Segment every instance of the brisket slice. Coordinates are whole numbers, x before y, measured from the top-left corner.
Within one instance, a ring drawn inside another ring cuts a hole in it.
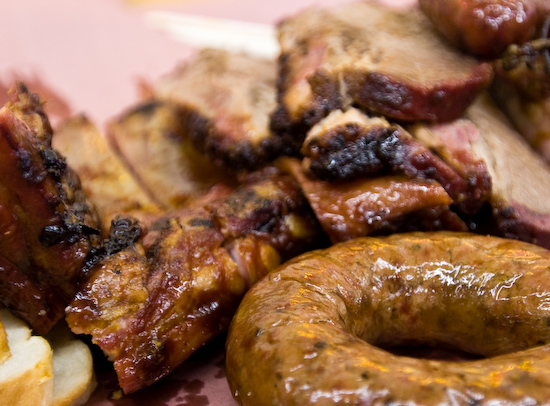
[[[471,220],[471,227],[476,230],[510,238],[527,241],[550,249],[550,169],[540,156],[536,154],[515,130],[504,116],[492,102],[488,96],[484,94],[467,111],[464,118],[448,124],[433,126],[429,132],[433,145],[444,145],[452,153],[452,145],[456,145],[455,141],[462,140],[461,147],[467,146],[475,156],[479,157],[485,164],[490,175],[492,184],[492,192],[489,204],[490,210],[481,212]],[[428,143],[426,136],[423,141]]]
[[[83,115],[78,115],[63,121],[57,129],[52,139],[52,144],[62,155],[66,159],[67,163],[79,176],[83,190],[95,207],[101,220],[104,237],[108,234],[113,219],[120,214],[141,211],[160,211],[160,207],[150,197],[120,158],[108,144],[106,139],[94,123],[87,117]],[[146,161],[142,165],[147,166]]]
[[[202,195],[214,185],[220,183],[236,184],[230,170],[223,170],[212,164],[212,160],[199,151],[187,136],[188,124],[176,104],[158,100],[147,100],[128,109],[108,123],[106,133],[109,146],[130,171],[141,187],[155,203],[166,210],[178,208],[185,204],[189,199]]]
[[[168,374],[200,347],[227,328],[244,293],[257,280],[283,261],[301,252],[318,247],[320,236],[324,236],[296,182],[289,176],[283,176],[270,167],[256,176],[252,176],[237,190],[225,189],[194,202],[184,209],[165,213],[152,224],[141,227],[141,233],[133,243],[124,245],[136,235],[136,228],[127,226],[129,220],[119,219],[113,223],[111,239],[117,249],[96,264],[88,279],[67,310],[67,321],[74,333],[91,335],[92,341],[99,346],[114,364],[120,386],[125,393],[130,393],[153,383]],[[152,229],[156,238],[151,242],[145,243]],[[123,238],[129,232],[129,238]]]
[[[406,10],[396,10],[374,2],[355,2],[332,9],[310,8],[279,23],[278,32],[281,49],[278,89],[279,110],[273,115],[273,128],[279,132],[308,129],[332,110],[355,104],[366,110],[398,120],[448,121],[459,117],[482,89],[487,87],[492,77],[492,69],[489,63],[482,63],[457,51],[436,33],[431,23],[418,8]]]
[[[66,164],[63,158],[50,146],[52,131],[39,99],[20,83],[12,91],[12,99],[0,111],[0,226],[3,237],[0,243],[0,300],[3,305],[13,310],[40,334],[45,334],[64,314],[64,307],[72,298],[85,274],[86,261],[98,242],[95,235],[99,233],[99,224],[94,210],[81,189],[79,178]]]
[[[160,79],[154,86],[152,92],[157,99],[170,101],[181,109],[185,135],[190,138],[197,147],[217,162],[234,169],[254,170],[271,161],[273,157],[288,149],[286,143],[278,137],[273,137],[270,128],[270,115],[276,108],[276,90],[277,68],[276,62],[243,54],[211,49],[203,49],[189,62]]]

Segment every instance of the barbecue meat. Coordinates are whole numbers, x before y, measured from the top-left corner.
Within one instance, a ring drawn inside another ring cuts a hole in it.
[[[471,221],[471,227],[475,231],[526,241],[550,248],[550,194],[550,170],[546,163],[537,155],[512,127],[506,118],[494,105],[487,94],[483,94],[467,111],[464,118],[451,123],[429,126],[420,131],[415,130],[417,134],[430,149],[446,149],[448,154],[457,156],[471,154],[484,162],[490,174],[492,189],[488,210],[482,210]],[[452,149],[459,144],[459,149]]]
[[[202,49],[194,59],[162,78],[153,88],[153,94],[157,99],[170,101],[181,107],[183,124],[186,130],[186,134],[200,150],[204,152],[217,162],[230,168],[252,170],[264,165],[269,162],[276,156],[288,149],[287,145],[278,137],[273,137],[270,128],[269,116],[276,108],[276,90],[277,68],[275,61],[257,58],[244,54],[212,49]]]
[[[351,108],[346,111],[335,110],[314,126],[307,134],[301,149],[301,155],[306,159],[304,163],[312,174],[321,179],[329,180],[344,179],[352,179],[366,175],[370,176],[389,171],[387,163],[382,160],[379,153],[381,142],[388,137],[392,130],[389,122],[384,117],[370,117],[355,108]]]
[[[494,62],[495,78],[490,90],[493,98],[499,107],[507,116],[517,130],[535,150],[539,152],[550,163],[550,31],[550,25],[546,25],[543,37],[523,44],[510,46],[503,56]]]
[[[310,177],[303,170],[299,160],[288,158],[281,161],[280,165],[290,172],[299,182],[321,225],[333,243],[344,241],[363,236],[418,230],[431,231],[444,229],[459,231],[466,231],[467,227],[459,217],[449,209],[453,200],[437,182],[428,180],[412,179],[402,176],[390,176],[368,177],[347,181],[328,182]]]
[[[243,294],[253,283],[283,261],[296,254],[318,246],[322,232],[297,184],[288,176],[283,176],[271,168],[250,177],[241,187],[232,191],[226,188],[205,196],[204,201],[198,200],[178,211],[168,212],[141,230],[140,239],[97,263],[89,279],[67,309],[67,320],[73,332],[92,335],[92,339],[114,363],[121,387],[126,394],[151,384],[170,372],[197,349],[219,333],[226,330]],[[154,239],[146,242],[150,230],[156,230]],[[126,228],[135,236],[135,227]]]
[[[453,199],[453,204],[459,211],[470,214],[477,212],[489,199],[491,192],[491,181],[486,166],[476,157],[461,150],[458,141],[454,145],[458,151],[453,151],[454,155],[446,156],[413,136],[401,126],[391,123],[380,117],[369,117],[354,108],[345,112],[335,111],[312,128],[308,134],[302,148],[302,153],[306,158],[304,162],[309,171],[319,178],[325,180],[349,180],[375,176],[394,175],[406,175],[409,179],[428,180],[436,180]]]
[[[70,118],[61,123],[52,139],[52,144],[65,158],[69,166],[78,173],[84,191],[97,210],[100,218],[105,238],[108,233],[113,219],[120,214],[134,214],[146,212],[161,213],[161,208],[148,194],[108,143],[97,127],[84,114]],[[142,164],[147,167],[147,162]]]
[[[550,249],[550,194],[550,168],[528,146],[518,135],[487,97],[474,104],[466,116],[473,121],[483,135],[482,149],[479,153],[489,165],[489,169],[493,183],[493,192],[491,200],[491,206],[498,235],[534,243]]]
[[[109,145],[136,178],[142,188],[155,203],[166,210],[181,207],[189,199],[202,195],[214,185],[219,183],[236,184],[235,178],[230,170],[222,170],[213,164],[211,159],[196,149],[187,135],[187,126],[185,118],[175,104],[157,100],[147,100],[126,110],[108,124],[106,134]]]
[[[99,224],[95,212],[81,189],[79,178],[66,164],[64,160],[51,146],[52,129],[36,95],[30,93],[22,83],[13,88],[12,99],[0,111],[0,217],[3,238],[0,242],[0,297],[3,304],[16,312],[40,334],[45,334],[64,314],[64,308],[74,295],[85,272],[87,258],[98,243]]]
[[[455,0],[419,0],[420,6],[441,34],[459,48],[467,52],[482,58],[498,58],[510,44],[521,44],[531,39],[537,30],[538,17],[537,8],[532,0],[477,0],[473,1]]]
[[[346,109],[350,105],[357,105],[363,109],[398,120],[448,121],[459,117],[480,91],[488,86],[493,76],[490,64],[482,63],[457,51],[437,35],[431,23],[419,9],[395,10],[374,2],[354,2],[334,9],[311,8],[284,20],[277,27],[281,47],[278,90],[279,109],[274,113],[272,126],[277,133],[293,132],[297,137],[335,109]]]

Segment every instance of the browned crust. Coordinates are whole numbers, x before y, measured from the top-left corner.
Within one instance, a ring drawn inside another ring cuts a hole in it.
[[[252,171],[266,165],[281,154],[293,154],[296,149],[291,147],[285,142],[285,138],[272,136],[264,139],[259,145],[255,145],[245,140],[237,141],[231,138],[230,134],[226,134],[218,130],[212,120],[195,109],[183,106],[178,106],[185,129],[185,136],[188,136],[196,147],[202,152],[208,155],[218,166],[231,169],[236,171],[243,170]]]
[[[424,83],[403,82],[402,78],[388,76],[377,72],[367,73],[352,72],[345,76],[350,95],[356,103],[368,111],[372,111],[399,120],[408,121],[419,120],[444,122],[459,118],[482,90],[487,87],[492,76],[492,66],[488,63],[483,63],[474,66],[467,80],[442,82],[428,88]]]
[[[362,176],[371,176],[383,173],[388,167],[381,161],[377,154],[379,147],[380,141],[388,137],[392,130],[388,128],[376,128],[372,130],[364,131],[358,124],[350,124],[344,126],[332,129],[326,135],[331,138],[331,142],[325,145],[326,151],[325,153],[310,157],[310,161],[309,170],[314,174],[321,179],[333,180],[338,179],[353,179]],[[347,138],[347,135],[356,136],[353,140],[346,142],[340,137]]]

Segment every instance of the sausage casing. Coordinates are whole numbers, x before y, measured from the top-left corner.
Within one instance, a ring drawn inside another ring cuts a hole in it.
[[[535,4],[530,0],[419,0],[420,6],[425,13],[444,36],[460,48],[475,55],[488,58],[498,57],[510,44],[520,44],[532,38],[536,31],[538,18]]]
[[[259,282],[247,293],[232,323],[228,337],[226,366],[229,384],[235,398],[241,405],[324,405],[347,404],[361,405],[524,404],[550,404],[550,295],[550,252],[531,244],[493,237],[448,232],[403,234],[379,238],[366,237],[338,244],[330,248],[305,254],[284,265]],[[417,344],[449,347],[484,357],[474,361],[454,362],[397,356],[383,349],[409,344]]]

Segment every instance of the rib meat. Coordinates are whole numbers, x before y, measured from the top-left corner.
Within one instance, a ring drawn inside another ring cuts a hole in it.
[[[12,99],[0,111],[0,219],[3,238],[0,242],[0,296],[2,304],[15,311],[39,333],[44,335],[64,314],[64,307],[71,300],[84,276],[86,262],[98,243],[99,224],[95,212],[81,189],[79,178],[66,164],[64,160],[51,146],[52,129],[37,96],[29,92],[23,84],[18,84],[13,90]]]
[[[243,294],[256,280],[290,257],[318,245],[321,232],[298,186],[290,177],[281,175],[273,169],[267,169],[260,174],[254,175],[237,190],[223,189],[194,202],[185,208],[159,216],[156,221],[143,228],[139,240],[97,262],[89,279],[67,309],[67,320],[73,332],[92,335],[92,339],[114,363],[121,387],[125,393],[133,392],[156,381],[170,372],[201,346],[218,334],[226,330]],[[113,238],[117,238],[117,222],[112,227]],[[135,235],[135,227],[126,227],[122,230],[130,230],[131,235]],[[155,230],[153,239],[148,238],[151,230]]]

